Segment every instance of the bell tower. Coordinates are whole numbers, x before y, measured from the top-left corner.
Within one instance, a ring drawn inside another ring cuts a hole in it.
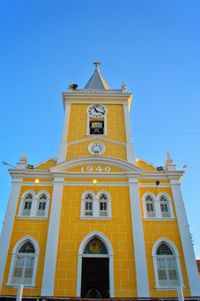
[[[100,62],[94,62],[95,68],[94,72],[89,80],[83,89],[78,89],[78,85],[74,84],[69,86],[68,91],[63,93],[64,117],[64,123],[62,133],[62,137],[59,149],[58,163],[80,157],[85,157],[97,155],[122,159],[134,164],[135,160],[134,148],[132,140],[129,114],[132,98],[132,94],[127,91],[124,83],[120,89],[111,89],[102,76],[99,69]]]

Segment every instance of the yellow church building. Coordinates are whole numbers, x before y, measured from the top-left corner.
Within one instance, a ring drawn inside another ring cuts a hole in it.
[[[9,170],[12,180],[12,185],[0,241],[0,296],[16,296],[16,289],[20,284],[24,285],[23,295],[37,298],[44,297],[118,298],[158,298],[177,297],[177,288],[181,286],[185,297],[200,296],[200,283],[181,191],[182,170],[178,169],[168,153],[164,165],[158,168],[144,160],[136,159],[132,137],[129,113],[133,95],[128,92],[124,84],[118,89],[110,89],[99,70],[98,61],[93,74],[82,90],[75,84],[70,85],[67,92],[63,92],[64,120],[61,142],[59,146],[58,157],[34,166],[29,165],[25,153],[20,159],[15,168]]]

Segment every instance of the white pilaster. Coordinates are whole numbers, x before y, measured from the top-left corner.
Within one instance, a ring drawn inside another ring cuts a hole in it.
[[[62,202],[63,186],[63,178],[57,178],[59,179],[55,179],[53,189],[52,203],[50,217],[48,233],[46,249],[44,267],[42,286],[41,293],[42,296],[53,296],[54,292],[54,283],[56,267],[57,255],[58,242],[60,222],[60,215]]]
[[[2,286],[3,278],[6,261],[10,243],[10,240],[11,236],[16,212],[18,200],[19,198],[22,181],[22,178],[15,178],[17,179],[13,179],[12,184],[11,190],[8,202],[5,218],[3,225],[2,232],[0,238],[0,244],[1,248],[0,255],[1,260],[0,261],[0,289]]]
[[[67,140],[68,127],[69,121],[70,107],[70,103],[67,103],[66,101],[65,105],[64,122],[62,133],[61,144],[60,142],[59,148],[58,159],[58,163],[62,162],[66,160],[66,156]]]
[[[190,289],[191,296],[200,296],[200,280],[198,276],[197,266],[196,263],[195,256],[192,244],[191,236],[190,234],[189,227],[186,214],[182,195],[180,184],[177,180],[170,180],[172,191],[175,206],[176,210],[176,213],[179,229],[185,261],[187,273]]]
[[[127,160],[132,163],[135,163],[135,157],[134,148],[132,140],[131,126],[130,122],[130,118],[128,108],[128,104],[124,104],[123,106],[124,110],[124,119],[125,123],[126,137],[126,146]]]
[[[149,290],[148,273],[147,268],[146,255],[144,239],[144,234],[143,229],[141,209],[140,204],[140,200],[138,183],[137,179],[130,179],[129,177],[129,183],[130,203],[131,209],[132,227],[134,247],[135,259],[136,272],[137,292],[137,297],[150,297]]]

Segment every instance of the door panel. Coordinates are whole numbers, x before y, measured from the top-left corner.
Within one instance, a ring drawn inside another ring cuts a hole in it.
[[[109,259],[107,258],[82,258],[82,274],[81,297],[94,298],[109,298]]]

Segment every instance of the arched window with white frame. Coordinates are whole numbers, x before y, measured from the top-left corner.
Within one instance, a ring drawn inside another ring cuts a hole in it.
[[[86,217],[90,217],[94,215],[94,206],[95,196],[94,192],[90,191],[85,191],[87,192],[84,192],[81,198],[81,216],[84,217],[84,216]]]
[[[97,214],[99,217],[111,217],[111,199],[110,195],[107,191],[103,190],[104,191],[99,191],[96,198],[98,203],[98,207]]]
[[[160,198],[159,196],[160,207],[161,215],[162,217],[166,217],[166,218],[171,216],[169,201],[167,197],[163,194],[161,194]]]
[[[48,216],[49,200],[49,194],[46,192],[40,192],[38,196],[37,197],[37,203],[36,216],[41,217],[46,217]]]
[[[156,283],[156,287],[159,288],[176,288],[181,285],[182,285],[182,278],[180,265],[178,253],[175,247],[170,242],[163,239],[154,245],[153,250],[154,270]]]
[[[105,193],[101,193],[99,197],[99,216],[108,216],[108,198],[106,194]]]
[[[22,195],[20,207],[19,214],[21,216],[27,217],[31,216],[31,211],[33,206],[34,196],[33,192],[27,192]]]
[[[32,238],[30,237],[26,237],[22,239],[15,245],[15,246],[13,251],[11,263],[9,276],[8,283],[10,285],[17,285],[22,284],[25,286],[33,286],[35,283],[36,272],[38,259],[39,249],[37,242]]]
[[[155,203],[153,195],[148,193],[149,194],[146,194],[143,198],[144,205],[145,217],[149,218],[156,217],[155,207]]]

